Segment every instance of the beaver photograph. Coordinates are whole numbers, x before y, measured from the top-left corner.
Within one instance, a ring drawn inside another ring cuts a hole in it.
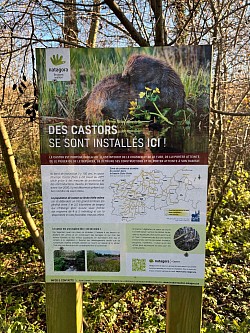
[[[168,108],[171,110],[171,115],[175,111],[186,108],[184,87],[179,76],[173,68],[166,62],[151,56],[143,54],[132,54],[129,58],[122,73],[117,74],[105,77],[95,85],[90,95],[86,104],[86,116],[87,120],[116,119],[120,120],[129,115],[130,101],[137,99],[139,105],[149,111],[153,112],[154,108],[149,101],[144,101],[143,98],[139,98],[140,93],[147,88],[154,90],[158,89],[159,93],[157,106],[162,110]]]
[[[99,121],[102,119],[114,119],[121,120],[127,116],[129,111],[130,103],[133,100],[137,97],[136,91],[134,90],[129,81],[129,80],[121,74],[114,74],[106,77],[97,83],[94,87],[87,101],[85,113],[86,113],[86,119],[89,121]]]
[[[51,123],[61,121],[69,124],[73,122],[91,124],[116,124],[119,131],[119,136],[137,137],[141,140],[145,136],[146,140],[156,136],[165,145],[157,147],[157,152],[193,152],[206,150],[209,124],[209,100],[211,57],[211,49],[203,46],[181,47],[153,47],[131,48],[81,49],[71,49],[71,82],[48,82],[44,77],[43,96],[43,103],[47,107],[42,109],[47,122]],[[155,152],[152,146],[151,151]]]

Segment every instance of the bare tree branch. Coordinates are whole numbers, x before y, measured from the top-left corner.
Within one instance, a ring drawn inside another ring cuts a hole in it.
[[[234,116],[239,117],[243,117],[250,116],[250,112],[246,113],[240,113],[230,112],[222,111],[211,108],[211,112],[216,113],[222,115],[226,115],[236,117]]]
[[[127,30],[130,34],[132,39],[133,39],[141,46],[150,46],[149,44],[141,35],[135,28],[127,18],[124,13],[118,5],[114,0],[105,0],[105,2],[117,17]]]
[[[156,46],[160,46],[164,45],[164,31],[163,22],[162,4],[162,0],[149,0],[151,7],[155,16],[156,25],[155,26],[155,44]]]

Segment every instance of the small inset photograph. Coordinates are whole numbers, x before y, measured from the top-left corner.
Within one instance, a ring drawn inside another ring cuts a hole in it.
[[[190,251],[194,249],[198,246],[200,241],[200,237],[198,233],[194,228],[190,227],[182,227],[177,230],[174,235],[174,242],[177,248],[184,251]]]
[[[120,270],[120,253],[119,251],[99,250],[94,250],[92,251],[87,251],[87,271],[100,272],[119,272]]]
[[[85,252],[84,250],[78,251],[70,250],[66,250],[62,247],[60,247],[60,249],[54,251],[54,271],[64,271],[68,272],[79,271],[85,271]]]

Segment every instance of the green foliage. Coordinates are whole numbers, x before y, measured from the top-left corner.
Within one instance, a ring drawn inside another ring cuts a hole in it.
[[[186,130],[189,130],[191,126],[191,124],[193,113],[189,110],[179,110],[175,112],[173,116],[175,121],[178,126],[181,126],[186,128]]]
[[[0,332],[3,333],[45,333],[45,301],[44,278],[44,266],[41,258],[35,246],[23,221],[18,213],[13,199],[4,165],[0,164],[0,224],[1,228],[0,239]],[[28,205],[32,215],[36,220],[38,227],[41,228],[41,218],[42,214],[41,197],[41,185],[38,167],[33,165],[28,151],[26,151],[26,158],[18,165],[20,169],[20,176]]]
[[[249,332],[250,323],[248,297],[249,291],[249,282],[250,270],[249,266],[250,252],[249,254],[250,225],[249,206],[250,202],[249,191],[250,177],[248,172],[239,165],[228,185],[228,189],[218,210],[212,234],[206,245],[207,251],[206,285],[204,299],[204,318],[207,323],[205,332],[211,333],[226,332],[235,332],[244,333]]]
[[[158,88],[154,89],[145,86],[145,91],[140,92],[137,100],[130,102],[130,114],[136,121],[149,121],[153,119],[163,125],[177,125],[177,127],[185,127],[188,131],[191,127],[192,123],[195,119],[193,111],[188,108],[184,110],[177,110],[173,115],[170,122],[168,114],[172,109],[166,108],[160,110],[157,104],[160,98],[160,91]],[[184,84],[186,96],[187,100],[191,103],[198,113],[202,111],[204,115],[209,112],[209,81],[210,77],[208,72],[201,68],[197,70],[197,73],[191,75],[188,68],[179,65],[178,71]],[[198,103],[203,110],[198,110]],[[152,110],[148,110],[151,105],[153,106]],[[207,104],[205,100],[207,96]]]
[[[111,332],[128,332],[135,333],[140,332],[148,333],[155,332],[164,333],[166,328],[165,312],[166,300],[166,286],[149,286],[131,285],[131,286],[119,284],[113,285],[107,284],[86,284],[84,287],[84,316],[88,319],[89,329],[86,333]]]
[[[208,324],[206,328],[202,329],[202,333],[220,333],[224,332],[237,333],[247,333],[249,332],[250,324],[250,317],[247,317],[245,320],[241,321],[237,318],[232,320],[224,317],[225,316],[217,316],[215,319],[215,323],[212,323]]]
[[[24,301],[21,299],[18,303],[16,298],[15,301],[10,293],[6,298],[2,300],[6,307],[0,310],[0,332],[5,333],[21,333],[25,332],[30,333],[44,333],[44,331],[40,329],[40,325],[38,321],[32,323],[29,321],[30,315]]]

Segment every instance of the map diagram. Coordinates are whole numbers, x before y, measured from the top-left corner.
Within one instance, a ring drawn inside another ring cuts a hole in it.
[[[190,208],[193,210],[198,210],[198,207],[204,194],[204,183],[201,179],[202,177],[190,167],[183,167],[178,169],[171,175],[162,174],[164,173],[159,170],[155,170],[147,171],[141,170],[139,174],[129,179],[121,179],[117,182],[110,185],[110,189],[113,191],[112,206],[112,214],[122,217],[122,219],[127,221],[135,219],[138,215],[141,216],[148,214],[148,210],[160,210],[173,207],[184,208]]]

